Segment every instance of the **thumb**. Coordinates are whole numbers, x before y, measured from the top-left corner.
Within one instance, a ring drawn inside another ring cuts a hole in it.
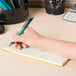
[[[14,35],[12,40],[14,41],[12,42],[22,42],[23,40],[22,36]]]
[[[15,42],[22,42],[23,41],[22,37],[23,39],[22,35],[18,36],[17,34],[18,34],[21,28],[19,29],[13,34],[12,41]]]

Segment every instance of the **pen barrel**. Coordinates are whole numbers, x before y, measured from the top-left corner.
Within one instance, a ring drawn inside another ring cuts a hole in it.
[[[27,23],[25,27],[23,25],[23,27],[19,32],[17,35],[19,36],[23,33],[30,23],[31,21]]]
[[[25,28],[22,28],[17,35],[19,36],[24,32]]]
[[[30,17],[29,21],[28,19],[27,21],[22,28],[17,35],[20,36],[29,25],[33,19],[33,17]]]

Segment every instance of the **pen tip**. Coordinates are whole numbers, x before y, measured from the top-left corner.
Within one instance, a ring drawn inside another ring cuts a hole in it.
[[[9,45],[9,47],[15,43],[13,42],[12,41]]]

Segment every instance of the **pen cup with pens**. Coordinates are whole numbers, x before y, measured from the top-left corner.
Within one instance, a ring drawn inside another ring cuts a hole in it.
[[[46,12],[49,14],[59,15],[64,13],[65,5],[65,0],[45,0],[45,4]]]
[[[4,33],[4,29],[3,25],[6,24],[12,24],[20,22],[25,20],[29,14],[28,7],[28,1],[26,0],[0,0],[0,34]]]

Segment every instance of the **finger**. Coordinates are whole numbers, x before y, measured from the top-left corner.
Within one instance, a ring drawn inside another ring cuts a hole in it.
[[[24,33],[23,31],[22,36]]]
[[[13,35],[13,36],[17,35],[19,31],[18,30],[14,32]]]
[[[18,43],[18,47],[17,47],[20,51],[22,49],[21,44],[22,43]]]
[[[16,35],[17,35],[19,31],[17,31],[13,34]]]
[[[14,36],[12,40],[15,42],[22,42],[23,40],[22,34],[21,36],[15,35],[17,36]]]
[[[14,35],[17,35],[21,29],[22,28],[18,28],[17,31],[14,32]]]
[[[23,43],[22,42],[22,47],[25,48],[27,48],[27,45]]]
[[[18,44],[16,41],[14,44],[14,48],[17,48]]]
[[[18,42],[22,41],[22,37],[24,33],[24,31],[20,36],[16,35],[20,32],[19,31],[21,28],[17,30],[14,34],[12,38],[13,41]]]
[[[13,34],[12,39],[13,41],[14,37],[18,34],[18,31],[17,31]]]

